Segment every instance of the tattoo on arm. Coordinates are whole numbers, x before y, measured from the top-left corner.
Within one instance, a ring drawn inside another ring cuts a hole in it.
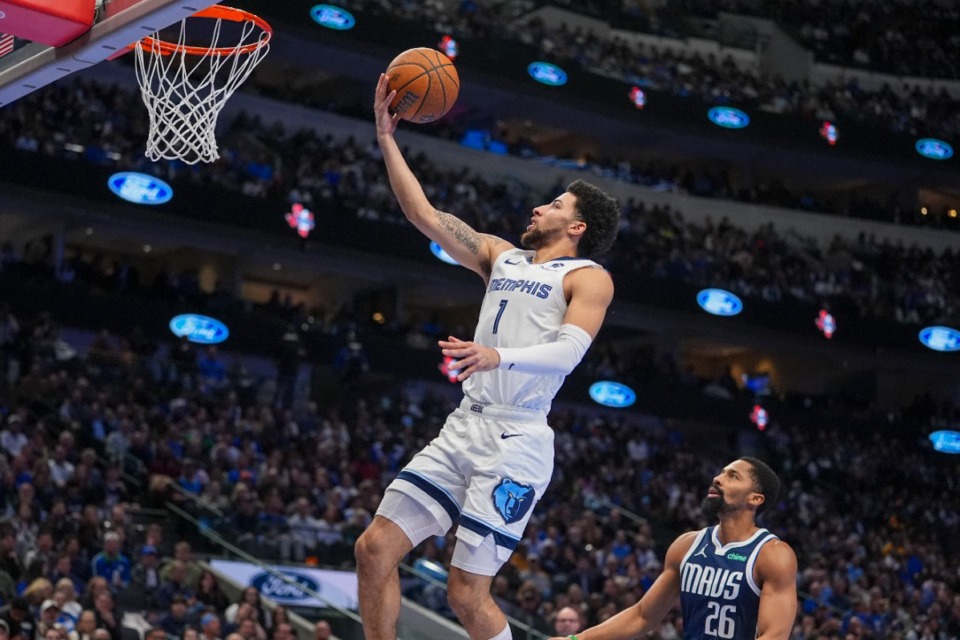
[[[479,252],[480,246],[484,239],[482,235],[477,232],[468,225],[458,218],[450,214],[437,210],[436,213],[440,228],[445,232],[449,234],[459,243],[468,249],[476,256]]]

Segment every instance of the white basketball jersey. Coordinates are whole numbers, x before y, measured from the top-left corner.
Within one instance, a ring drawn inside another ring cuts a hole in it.
[[[482,305],[473,341],[485,346],[509,348],[527,347],[556,341],[567,308],[562,281],[567,273],[584,267],[603,268],[594,261],[584,258],[560,258],[540,264],[532,264],[534,251],[515,249],[504,252],[495,260]],[[475,374],[462,383],[464,394],[470,399],[479,403],[518,407],[549,412],[552,401],[564,381],[563,375],[546,376],[496,369]]]

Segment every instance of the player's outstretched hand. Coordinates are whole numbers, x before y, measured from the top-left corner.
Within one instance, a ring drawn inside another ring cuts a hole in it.
[[[378,134],[391,134],[396,130],[399,117],[397,113],[391,114],[389,108],[390,104],[397,92],[389,89],[389,78],[386,74],[382,73],[378,81],[376,89],[374,106],[375,120]]]
[[[452,357],[456,359],[459,372],[457,376],[457,381],[463,381],[474,373],[496,369],[500,363],[500,356],[496,349],[484,346],[478,343],[462,341],[455,337],[449,336],[447,341],[441,340],[437,342],[442,350],[443,355]]]

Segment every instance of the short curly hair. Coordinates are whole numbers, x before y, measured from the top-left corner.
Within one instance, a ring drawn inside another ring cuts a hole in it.
[[[774,505],[779,495],[780,489],[780,480],[774,471],[764,462],[754,457],[744,456],[739,459],[748,462],[752,467],[750,472],[754,485],[754,492],[761,493],[764,497],[764,501],[758,508],[756,513],[759,515],[766,511]]]
[[[578,255],[584,257],[596,256],[606,253],[613,246],[619,227],[620,212],[617,200],[594,185],[578,179],[568,185],[566,190],[577,198],[576,211],[578,218],[586,223],[587,227],[578,244]]]

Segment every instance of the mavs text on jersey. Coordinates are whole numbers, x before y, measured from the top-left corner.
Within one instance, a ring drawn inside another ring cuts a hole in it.
[[[757,623],[761,590],[754,578],[754,566],[762,546],[778,537],[762,527],[747,540],[721,545],[718,536],[718,525],[701,530],[680,565],[680,596],[685,640],[698,640],[706,638],[753,640],[757,637]]]

